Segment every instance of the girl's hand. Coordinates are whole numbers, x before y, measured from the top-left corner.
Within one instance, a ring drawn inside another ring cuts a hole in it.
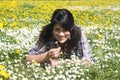
[[[59,57],[60,49],[62,48],[58,47],[60,48],[55,48],[51,49],[48,51],[49,63],[51,66],[56,66],[58,63],[59,62],[57,58]]]
[[[48,53],[49,58],[58,58],[59,56],[60,50],[61,48],[59,46],[58,48],[54,48],[49,50]]]
[[[59,60],[58,59],[54,59],[50,58],[50,65],[53,67],[57,66],[59,64]]]

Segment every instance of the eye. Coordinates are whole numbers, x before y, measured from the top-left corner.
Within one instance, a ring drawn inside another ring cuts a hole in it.
[[[67,32],[69,30],[64,29],[63,32]]]
[[[60,29],[59,28],[55,28],[55,31],[60,31]]]

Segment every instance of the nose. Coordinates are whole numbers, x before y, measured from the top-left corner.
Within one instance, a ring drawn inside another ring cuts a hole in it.
[[[59,36],[64,36],[64,32],[60,31],[62,32],[59,32]]]

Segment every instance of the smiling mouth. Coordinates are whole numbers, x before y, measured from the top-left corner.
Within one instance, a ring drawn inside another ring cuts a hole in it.
[[[60,40],[64,40],[66,38],[57,38]]]

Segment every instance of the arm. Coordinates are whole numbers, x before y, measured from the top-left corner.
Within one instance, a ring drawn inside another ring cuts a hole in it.
[[[36,46],[30,50],[29,51],[27,57],[26,55],[26,60],[30,62],[32,62],[32,60],[35,60],[37,62],[44,62],[48,59],[47,55],[48,53],[46,51],[46,46],[44,46],[40,49],[39,50],[38,45],[34,45]],[[41,55],[41,53],[42,53],[42,54]]]
[[[34,60],[39,63],[43,63],[47,61],[49,59],[48,52],[46,52],[41,54],[35,55],[31,55],[29,53],[26,57],[26,60],[30,62],[32,62],[32,60]]]
[[[49,60],[49,59],[54,57],[55,58],[56,58],[60,55],[58,53],[60,52],[60,48],[54,48],[47,51],[46,48],[46,46],[44,46],[40,49],[38,49],[38,46],[35,46],[35,47],[31,49],[26,57],[26,60],[30,62],[32,62],[32,60],[34,60],[39,63],[43,63]]]

